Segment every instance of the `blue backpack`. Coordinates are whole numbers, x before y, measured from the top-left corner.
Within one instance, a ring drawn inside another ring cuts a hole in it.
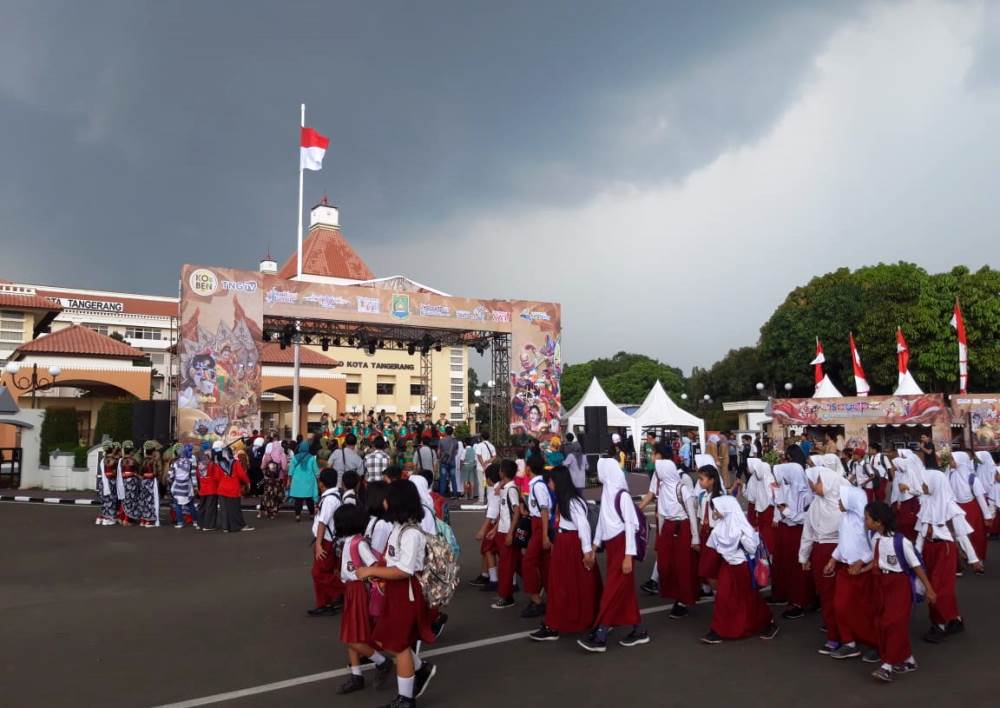
[[[636,562],[642,562],[645,558],[648,547],[649,535],[649,524],[644,514],[629,496],[628,502],[632,505],[639,523],[635,534]],[[615,505],[616,511],[624,524],[624,519],[622,509],[622,496],[627,494],[626,490],[622,489],[618,493],[615,498]]]

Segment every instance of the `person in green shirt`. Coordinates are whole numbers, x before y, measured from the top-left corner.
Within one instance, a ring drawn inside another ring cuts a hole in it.
[[[655,461],[653,455],[656,442],[655,432],[650,431],[646,433],[645,440],[642,446],[643,466],[644,471],[651,475],[655,472]]]

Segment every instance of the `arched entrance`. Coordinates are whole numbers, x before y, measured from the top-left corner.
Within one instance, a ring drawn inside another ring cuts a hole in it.
[[[344,409],[344,401],[346,397],[346,388],[344,379],[329,379],[307,382],[303,375],[300,387],[300,411],[299,430],[303,433],[309,429],[309,423],[312,418],[318,419],[322,412],[326,412],[334,416]],[[291,436],[293,409],[292,405],[293,389],[291,383],[280,383],[274,382],[268,387],[266,376],[262,394],[261,419],[261,430],[275,430],[284,437]],[[322,403],[322,411],[310,411],[315,398]],[[322,386],[315,386],[318,382]]]

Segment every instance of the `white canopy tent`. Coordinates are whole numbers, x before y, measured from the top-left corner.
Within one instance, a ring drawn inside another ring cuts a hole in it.
[[[705,427],[704,420],[684,410],[675,404],[666,392],[658,379],[640,407],[633,415],[633,437],[637,450],[640,448],[642,431],[643,427],[678,427],[697,428],[701,445],[701,449],[705,449]]]
[[[828,376],[824,375],[823,379],[816,385],[813,398],[839,398],[843,397],[842,395],[829,378]]]
[[[574,426],[585,426],[585,407],[604,407],[607,412],[607,427],[633,429],[634,419],[615,405],[607,395],[595,376],[583,397],[567,414],[567,430],[573,431]]]

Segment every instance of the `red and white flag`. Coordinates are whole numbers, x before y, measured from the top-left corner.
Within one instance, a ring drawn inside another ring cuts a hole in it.
[[[850,347],[857,395],[860,397],[866,397],[870,391],[866,378],[858,350],[852,333],[850,333]]]
[[[909,351],[907,343],[900,327],[897,327],[897,349],[898,372],[901,375],[908,374]]]
[[[815,383],[818,387],[824,378],[823,364],[825,363],[825,358],[822,346],[820,341],[817,336],[816,343],[816,357],[809,363],[814,366],[814,377]]]
[[[959,364],[960,386],[960,394],[967,394],[968,368],[968,355],[967,336],[963,317],[958,299],[956,298],[953,314],[950,324],[956,330],[959,348]]]
[[[329,138],[320,134],[314,129],[307,127],[301,127],[300,150],[300,169],[317,171],[322,169],[322,162],[329,144]]]

